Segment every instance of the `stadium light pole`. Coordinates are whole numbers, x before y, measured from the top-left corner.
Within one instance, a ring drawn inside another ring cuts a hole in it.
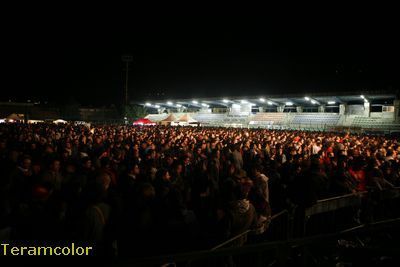
[[[125,84],[124,101],[125,105],[128,105],[128,86],[129,68],[129,63],[133,61],[133,56],[129,55],[123,55],[122,57],[122,61],[126,63],[126,69],[125,80]]]
[[[124,123],[127,124],[128,124],[128,120],[127,116],[128,116],[127,112],[128,98],[128,86],[129,68],[129,63],[133,61],[133,56],[129,55],[124,55],[121,57],[122,61],[126,63],[125,85],[124,100],[124,106],[125,104],[124,111]]]

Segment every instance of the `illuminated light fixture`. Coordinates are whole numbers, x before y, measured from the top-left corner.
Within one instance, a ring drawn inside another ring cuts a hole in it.
[[[180,104],[175,105],[178,107],[182,107],[182,105]]]
[[[194,104],[198,104],[198,101],[194,100],[191,102]]]
[[[256,106],[257,105],[253,103],[249,103],[251,107],[252,106]]]
[[[249,102],[246,100],[241,100],[242,105],[243,104],[247,104]]]
[[[261,102],[265,102],[265,99],[264,98],[260,98],[259,101]]]
[[[269,104],[267,105],[271,105],[274,104],[270,101],[266,102]]]
[[[172,105],[174,104],[170,101],[168,101],[167,103],[168,105]]]
[[[316,101],[315,100],[311,100],[312,105],[313,104],[316,104]]]
[[[225,103],[228,103],[230,101],[226,99],[221,100]]]
[[[148,106],[151,106],[151,103],[147,103],[144,105]]]
[[[364,99],[365,99],[364,95],[360,95],[361,98]]]
[[[153,106],[156,108],[160,108],[160,106],[158,105]]]
[[[368,103],[370,102],[366,99],[364,99],[364,103]]]
[[[326,103],[331,104],[335,104],[335,101],[329,101]]]
[[[292,106],[293,104],[293,102],[286,102],[285,104],[288,106]]]
[[[208,107],[209,105],[204,103],[200,104],[205,107]]]
[[[233,103],[232,108],[240,108],[240,105],[238,104],[234,104]]]
[[[303,98],[307,101],[310,101],[310,98],[306,96],[306,97]]]

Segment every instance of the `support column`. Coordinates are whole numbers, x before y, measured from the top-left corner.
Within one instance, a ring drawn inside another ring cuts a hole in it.
[[[282,113],[284,110],[285,105],[280,105],[277,107],[277,111]]]
[[[318,112],[323,113],[325,112],[325,105],[320,105],[318,108]]]
[[[259,107],[259,112],[265,112],[265,108],[263,107]]]
[[[297,114],[298,113],[302,113],[303,111],[303,107],[301,106],[297,106],[296,109]]]
[[[370,117],[370,104],[369,102],[365,102],[364,105],[364,117]]]
[[[394,102],[394,120],[396,123],[400,123],[400,99],[395,99]]]
[[[339,107],[339,114],[341,115],[345,115],[347,110],[347,105],[345,104],[340,104]]]

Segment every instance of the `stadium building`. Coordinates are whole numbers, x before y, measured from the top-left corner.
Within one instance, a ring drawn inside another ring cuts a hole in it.
[[[183,99],[150,101],[137,103],[146,107],[149,113],[146,118],[157,123],[167,122],[174,123],[171,119],[171,113],[176,120],[174,124],[179,124],[179,119],[183,116],[190,117],[193,121],[197,121],[200,126],[235,127],[281,129],[315,130],[322,131],[330,131],[341,130],[367,132],[369,131],[387,133],[400,132],[400,122],[399,117],[400,101],[395,93],[335,94],[323,94],[272,96],[211,98],[193,99]]]

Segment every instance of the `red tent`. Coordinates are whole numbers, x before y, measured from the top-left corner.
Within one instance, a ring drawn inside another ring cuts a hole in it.
[[[138,119],[137,121],[133,122],[133,125],[155,125],[157,124],[153,122],[148,119],[144,118],[140,118],[142,119]]]

